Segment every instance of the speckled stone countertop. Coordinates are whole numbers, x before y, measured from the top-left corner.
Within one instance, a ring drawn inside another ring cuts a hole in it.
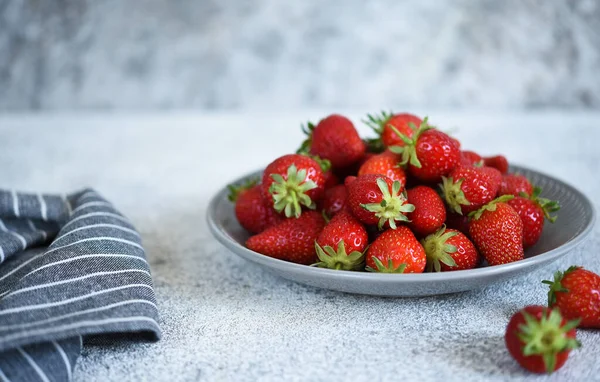
[[[577,381],[600,380],[600,331],[578,331],[584,348],[574,353],[566,366],[551,377],[530,375],[519,368],[506,352],[502,333],[509,317],[524,305],[545,303],[546,291],[540,280],[550,277],[554,270],[578,263],[600,273],[600,229],[597,223],[589,241],[557,263],[524,277],[478,291],[437,297],[406,299],[367,297],[311,288],[278,278],[232,254],[213,239],[204,221],[208,199],[230,180],[261,167],[280,154],[294,150],[301,138],[298,123],[324,115],[314,111],[278,115],[258,114],[28,114],[0,116],[0,170],[2,187],[65,193],[88,185],[97,189],[133,220],[142,235],[153,272],[164,334],[162,341],[154,344],[126,343],[86,346],[73,374],[76,381],[312,380],[421,380],[467,381],[536,380]],[[578,187],[600,208],[598,172],[600,153],[595,144],[600,140],[600,113],[547,112],[502,114],[482,112],[429,112],[432,121],[443,128],[460,127],[456,134],[466,148],[473,148],[484,154],[505,153],[513,162],[549,173]],[[349,113],[359,121],[360,113]]]

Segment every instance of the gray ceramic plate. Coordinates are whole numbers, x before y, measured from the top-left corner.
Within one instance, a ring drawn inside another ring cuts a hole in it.
[[[216,238],[234,253],[245,259],[258,264],[277,275],[301,283],[317,287],[352,293],[386,296],[421,296],[451,293],[474,289],[521,275],[548,264],[567,254],[580,244],[591,231],[595,218],[594,209],[588,198],[570,185],[544,174],[521,167],[513,166],[510,171],[521,173],[544,190],[543,196],[560,202],[562,207],[557,222],[553,224],[546,224],[540,241],[526,251],[526,259],[509,264],[468,270],[437,273],[411,274],[382,274],[363,272],[340,271],[316,268],[292,263],[268,257],[252,251],[244,247],[244,242],[250,236],[237,222],[232,204],[227,200],[227,189],[221,190],[212,200],[209,206],[207,217],[209,227]],[[240,179],[233,183],[240,183],[248,178],[257,176],[262,172],[256,172]]]

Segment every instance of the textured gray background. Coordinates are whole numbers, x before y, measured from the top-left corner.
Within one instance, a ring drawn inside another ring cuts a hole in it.
[[[329,107],[409,108],[415,106],[461,108],[600,107],[600,2],[595,0],[479,0],[363,1],[191,0],[61,0],[0,0],[0,110],[94,108],[235,108],[259,110]]]
[[[549,378],[524,372],[510,357],[503,343],[504,329],[511,315],[527,304],[544,304],[548,288],[539,282],[556,271],[577,263],[600,274],[600,221],[595,226],[587,242],[556,263],[520,278],[471,292],[427,298],[383,298],[346,294],[304,286],[276,277],[265,270],[234,255],[212,238],[204,218],[210,197],[235,178],[264,166],[277,156],[295,149],[303,138],[297,121],[322,117],[324,113],[249,114],[234,115],[227,113],[122,113],[102,114],[82,113],[0,116],[0,168],[4,187],[36,191],[62,192],[92,185],[126,214],[140,231],[152,269],[164,338],[157,344],[122,343],[104,346],[86,346],[73,374],[75,382],[171,381],[287,381],[426,381],[467,382],[496,381],[561,382],[600,381],[600,330],[578,330],[584,348],[573,353],[565,367]],[[441,127],[461,126],[457,136],[464,146],[484,154],[505,153],[511,161],[556,176],[583,191],[600,209],[600,191],[598,179],[600,112],[475,113],[431,111],[432,120]],[[358,123],[365,109],[348,114]],[[223,155],[225,148],[235,147],[235,155]],[[358,124],[361,133],[368,133],[368,127]],[[238,145],[252,139],[253,145]]]

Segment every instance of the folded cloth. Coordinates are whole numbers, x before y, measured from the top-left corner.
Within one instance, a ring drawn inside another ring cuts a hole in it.
[[[157,307],[150,271],[138,233],[129,221],[95,191],[87,190],[63,197],[50,195],[16,193],[0,190],[0,381],[69,381],[82,347],[82,336],[109,334],[135,335],[139,339],[154,341],[160,338]],[[47,247],[38,247],[46,243],[52,243]]]

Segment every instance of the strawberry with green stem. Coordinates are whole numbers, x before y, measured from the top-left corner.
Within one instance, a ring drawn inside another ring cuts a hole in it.
[[[262,188],[263,194],[277,212],[284,213],[286,217],[299,217],[302,213],[303,207],[310,209],[316,209],[316,204],[321,198],[324,192],[325,179],[320,165],[313,159],[304,155],[294,154],[288,154],[277,159],[267,166],[263,174],[262,183]]]
[[[229,192],[228,199],[235,204],[235,211],[236,217],[241,226],[253,234],[259,233],[270,227],[280,223],[284,218],[275,211],[263,197],[261,185],[257,184],[259,179],[251,179],[239,185],[228,185]]]
[[[459,214],[467,214],[478,209],[495,198],[498,191],[499,185],[497,181],[500,177],[500,173],[496,169],[490,168],[458,166],[446,177],[442,177],[441,191],[444,199],[448,207],[453,211]],[[495,172],[496,176],[492,176],[490,172]]]
[[[442,176],[446,176],[460,163],[460,150],[455,142],[446,134],[436,129],[428,124],[428,118],[425,117],[422,123],[416,131],[414,131],[412,137],[401,134],[400,136],[404,143],[404,146],[392,146],[388,150],[401,155],[401,165],[407,165],[409,173],[421,181],[426,183],[439,182]]]
[[[358,175],[374,174],[385,175],[393,181],[399,181],[403,189],[406,184],[406,175],[404,169],[399,165],[400,157],[397,155],[387,150],[382,153],[375,155],[363,163],[358,170]]]
[[[423,248],[410,229],[405,226],[399,226],[397,229],[385,231],[379,235],[369,247],[366,256],[366,270],[371,272],[390,273],[423,273],[426,263],[426,255]]]
[[[371,115],[370,113],[363,122],[373,129],[378,137],[367,140],[367,144],[370,149],[375,152],[381,152],[386,148],[392,146],[403,146],[404,142],[401,137],[403,135],[411,138],[413,133],[422,122],[420,118],[411,114],[405,113],[394,114],[390,112],[383,111],[379,114]]]
[[[339,270],[358,270],[364,268],[364,252],[368,245],[368,235],[364,226],[347,211],[342,211],[331,219],[320,234],[315,243],[315,248],[319,261],[314,266]]]
[[[372,225],[377,224],[379,229],[383,229],[385,225],[393,229],[398,227],[397,222],[408,222],[407,213],[414,211],[414,206],[408,203],[406,198],[402,193],[402,184],[398,181],[393,182],[388,178],[382,175],[370,174],[360,176],[347,184],[348,192],[347,204],[356,218],[365,224]]]
[[[538,242],[542,233],[545,221],[546,219],[552,223],[556,222],[557,216],[550,215],[561,209],[558,201],[553,201],[546,198],[540,197],[542,190],[538,187],[534,187],[533,192],[530,196],[523,192],[518,196],[507,202],[519,215],[523,223],[523,243],[525,248],[532,246]]]
[[[430,272],[433,271],[437,272],[444,271],[462,270],[475,268],[479,262],[479,255],[474,245],[464,234],[457,230],[446,228],[444,225],[441,229],[425,238],[421,242],[425,250],[427,258],[427,265],[426,270]]]
[[[557,271],[554,275],[554,281],[545,280],[541,282],[550,286],[548,294],[548,305],[552,308],[559,308],[564,317],[568,319],[577,319],[581,320],[579,327],[592,328],[600,329],[600,276],[590,271],[578,266],[571,266],[564,272]]]
[[[558,309],[551,309],[541,306],[532,305],[526,307],[513,315],[508,323],[505,334],[505,343],[510,354],[523,368],[535,373],[545,373],[550,374],[559,369],[564,365],[568,358],[570,351],[581,346],[577,340],[575,328],[578,324],[578,320],[567,321]]]

